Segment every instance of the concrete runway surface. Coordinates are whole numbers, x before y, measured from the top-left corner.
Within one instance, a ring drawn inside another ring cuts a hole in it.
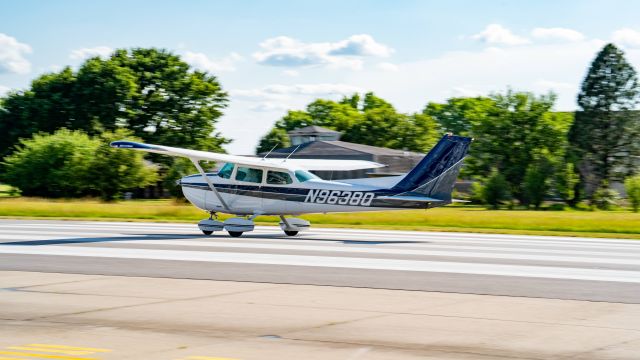
[[[0,359],[297,359],[636,359],[640,356],[640,241],[624,240],[478,234],[330,229],[314,229],[296,238],[285,237],[278,228],[262,227],[237,239],[222,233],[209,237],[201,235],[194,224],[178,224],[0,220]]]

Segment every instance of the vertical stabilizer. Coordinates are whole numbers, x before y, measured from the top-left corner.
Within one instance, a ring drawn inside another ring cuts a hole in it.
[[[413,195],[430,197],[442,200],[448,203],[451,202],[451,193],[456,180],[462,166],[463,161],[468,151],[472,139],[468,137],[464,137],[451,135],[445,135],[423,159],[397,184],[389,190],[399,193],[405,193]]]

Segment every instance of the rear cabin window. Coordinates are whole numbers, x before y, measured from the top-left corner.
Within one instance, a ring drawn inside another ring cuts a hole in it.
[[[293,182],[291,177],[288,173],[284,172],[274,171],[268,171],[267,174],[267,181],[266,179],[267,184],[279,185],[283,185],[290,184]]]
[[[244,167],[238,167],[235,179],[239,181],[249,182],[254,183],[262,183],[263,170],[259,169]]]
[[[230,179],[234,168],[234,164],[230,163],[226,163],[220,170],[218,173],[218,176],[225,179]]]

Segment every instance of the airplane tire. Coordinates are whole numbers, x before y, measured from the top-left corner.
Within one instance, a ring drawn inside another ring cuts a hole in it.
[[[232,237],[240,237],[243,233],[244,232],[232,231],[228,231],[229,235]]]
[[[298,234],[298,231],[288,231],[286,230],[284,231],[287,236],[294,236]]]
[[[203,234],[206,235],[212,235],[213,233],[213,231],[206,230],[202,230]]]

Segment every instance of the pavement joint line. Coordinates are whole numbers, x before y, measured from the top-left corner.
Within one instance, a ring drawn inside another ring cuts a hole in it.
[[[229,293],[205,295],[201,296],[187,298],[173,299],[162,299],[158,301],[153,301],[140,304],[123,305],[89,310],[76,312],[43,316],[27,319],[31,321],[61,317],[72,316],[105,311],[116,310],[152,305],[176,302],[197,300],[220,297],[220,296],[233,295],[261,291],[267,289],[280,288],[288,285],[280,285],[282,286],[271,287],[267,287],[259,289],[254,289],[238,291]],[[101,297],[117,297],[119,296],[97,294],[72,294],[75,295],[97,296]]]
[[[635,342],[640,340],[640,338],[635,338],[637,339],[633,339],[621,341],[613,344],[610,344],[585,351],[575,354],[569,355],[561,358],[564,359],[569,360],[578,358],[582,356],[583,355],[608,349],[608,348],[615,347],[620,345],[624,345],[630,343]]]
[[[40,284],[36,284],[16,287],[9,287],[18,291],[23,291],[23,289],[27,289],[31,287],[42,286],[60,285],[87,281],[98,280],[103,280],[100,275],[86,274],[73,274],[78,275],[89,277],[93,277],[95,279],[83,279],[68,281],[57,282]],[[50,273],[38,272],[29,272],[32,273],[37,273],[48,274]],[[9,270],[8,272],[25,272],[23,271],[13,271]],[[0,270],[0,272],[5,272],[5,270]],[[59,274],[68,274],[66,273],[56,273]]]
[[[460,354],[487,357],[491,359],[499,358],[503,358],[507,360],[517,359],[528,360],[548,360],[548,357],[534,357],[509,354],[502,355],[498,354],[483,353],[475,351],[461,351],[459,347],[452,348],[444,346],[420,345],[409,343],[404,343],[401,345],[397,345],[381,342],[368,342],[342,341],[319,339],[312,339],[293,337],[281,336],[282,340],[320,344],[329,344],[359,346],[364,346],[371,347],[375,349],[384,350],[391,349],[395,351],[414,353],[418,352],[421,355],[436,353],[443,353],[448,355],[455,354]],[[487,348],[486,350],[495,352],[496,350]]]

